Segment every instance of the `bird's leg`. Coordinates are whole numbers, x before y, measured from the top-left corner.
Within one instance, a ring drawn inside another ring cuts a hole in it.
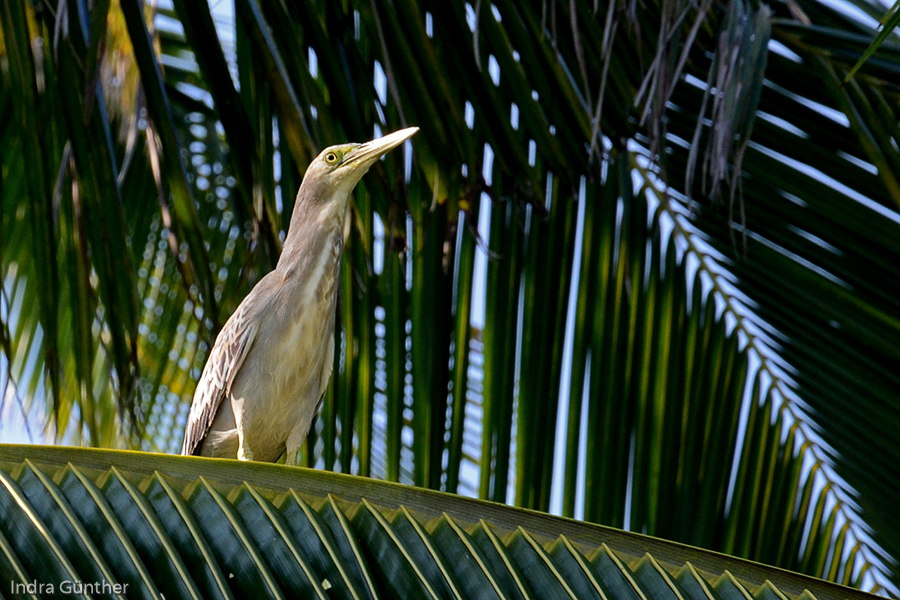
[[[301,453],[299,447],[295,450],[286,452],[285,465],[290,466],[299,466],[300,462],[300,457]]]
[[[286,444],[286,450],[285,465],[296,466],[300,466],[301,449],[307,435],[309,424],[305,427],[295,427],[288,437]]]
[[[250,461],[254,460],[252,452],[246,444],[244,436],[242,430],[238,427],[239,446],[237,456],[238,460],[245,461]]]

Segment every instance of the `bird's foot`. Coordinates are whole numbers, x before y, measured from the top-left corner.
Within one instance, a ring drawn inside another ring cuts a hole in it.
[[[253,455],[250,449],[242,445],[241,446],[238,451],[238,457],[237,455],[238,460],[245,461],[250,461],[254,460]]]
[[[285,465],[290,466],[299,466],[301,457],[301,451],[299,448],[295,450],[287,450],[285,460]]]

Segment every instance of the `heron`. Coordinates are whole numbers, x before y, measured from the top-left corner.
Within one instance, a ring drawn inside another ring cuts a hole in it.
[[[301,448],[330,381],[334,354],[334,328],[340,265],[344,242],[344,228],[353,189],[372,165],[387,152],[403,143],[419,130],[413,126],[362,144],[346,144],[327,147],[309,165],[297,195],[283,249],[275,268],[262,278],[238,306],[218,335],[197,384],[185,430],[182,454],[273,462],[286,452],[285,464],[298,465]]]

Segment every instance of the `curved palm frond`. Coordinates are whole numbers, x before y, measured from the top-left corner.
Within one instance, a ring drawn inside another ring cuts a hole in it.
[[[515,597],[566,598],[707,597],[710,593],[813,598],[865,598],[873,596],[827,582],[637,534],[452,495],[351,476],[279,466],[97,450],[4,446],[0,452],[0,536],[5,550],[0,571],[12,590],[38,584],[63,592],[75,582],[140,594],[203,598],[241,596],[334,598],[420,597],[427,598]]]

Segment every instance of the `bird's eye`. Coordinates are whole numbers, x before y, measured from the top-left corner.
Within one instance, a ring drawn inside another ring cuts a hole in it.
[[[330,165],[336,164],[338,161],[338,155],[334,152],[328,152],[325,156],[325,161]]]

